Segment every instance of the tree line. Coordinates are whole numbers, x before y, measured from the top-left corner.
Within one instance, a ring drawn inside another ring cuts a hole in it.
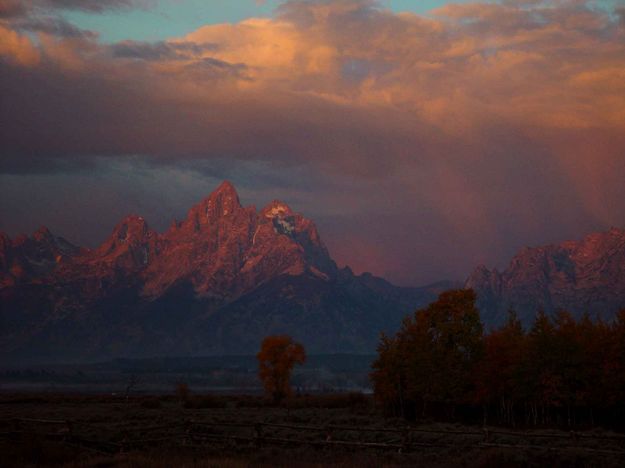
[[[482,420],[486,424],[497,424],[533,426],[554,424],[571,426],[603,424],[622,428],[625,423],[625,309],[618,313],[613,321],[591,320],[587,314],[577,321],[565,310],[551,316],[539,311],[531,327],[525,330],[515,313],[511,311],[505,325],[488,333],[484,332],[472,290],[455,290],[442,293],[437,301],[405,318],[398,332],[393,336],[382,335],[371,375],[376,400],[392,413],[407,418],[433,418]]]

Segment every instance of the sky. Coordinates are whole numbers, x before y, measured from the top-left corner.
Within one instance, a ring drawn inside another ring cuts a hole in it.
[[[100,41],[111,42],[130,39],[148,41],[161,40],[187,33],[206,24],[234,23],[253,17],[271,18],[275,10],[282,2],[278,0],[220,0],[156,0],[150,3],[145,2],[136,9],[111,9],[94,15],[92,11],[81,9],[73,9],[61,11],[61,15],[67,20],[85,29],[98,31]],[[404,11],[423,14],[444,4],[444,0],[386,0],[380,4],[396,12]]]
[[[625,12],[625,1],[507,0],[484,2],[337,0],[234,0],[226,2],[194,0],[0,0],[0,229],[12,236],[44,226],[73,242],[93,247],[107,237],[118,220],[129,213],[142,214],[154,228],[163,230],[225,179],[233,181],[244,204],[264,205],[276,197],[315,221],[334,259],[358,272],[369,271],[402,285],[419,285],[442,279],[463,280],[477,264],[503,268],[519,248],[579,238],[590,232],[625,226]]]

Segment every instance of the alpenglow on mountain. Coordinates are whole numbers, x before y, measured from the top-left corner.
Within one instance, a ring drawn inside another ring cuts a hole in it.
[[[0,352],[6,359],[93,359],[121,356],[240,354],[256,352],[263,337],[269,334],[287,333],[304,343],[310,353],[355,352],[373,352],[381,331],[396,329],[402,317],[434,299],[439,291],[451,285],[445,283],[423,288],[400,288],[370,274],[354,275],[349,268],[339,269],[328,253],[313,222],[292,210],[284,202],[274,201],[259,211],[252,207],[242,207],[234,187],[225,181],[212,194],[189,210],[186,220],[174,222],[164,234],[152,230],[141,216],[129,216],[120,222],[106,241],[94,250],[78,247],[42,228],[29,237],[23,235],[12,239],[0,233]]]
[[[505,321],[509,310],[514,310],[525,325],[531,325],[538,309],[550,314],[565,309],[578,319],[586,312],[593,318],[600,317],[605,320],[611,320],[616,312],[625,307],[625,231],[613,228],[606,232],[590,234],[580,241],[568,241],[558,244],[519,250],[503,273],[480,266],[468,278],[465,287],[475,289],[482,320],[489,325],[499,325]]]

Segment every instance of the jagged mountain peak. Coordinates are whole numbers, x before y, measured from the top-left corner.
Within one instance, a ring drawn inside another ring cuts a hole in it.
[[[109,240],[115,243],[135,242],[144,240],[146,236],[148,237],[154,235],[154,232],[150,230],[147,222],[142,216],[134,215],[129,215],[122,219],[114,228]]]
[[[162,235],[155,234],[135,216],[127,218],[118,225],[109,240],[98,249],[97,253],[107,264],[124,265],[132,271],[141,268],[144,279],[143,294],[153,298],[166,294],[175,285],[186,283],[200,297],[217,297],[221,300],[238,296],[259,284],[284,274],[297,275],[312,272],[328,278],[334,275],[336,267],[322,243],[313,222],[295,212],[284,202],[275,199],[259,212],[253,206],[242,208],[235,187],[227,180],[205,198],[191,208],[184,221],[172,223],[169,229]],[[148,235],[131,235],[131,231],[141,231],[141,226]]]
[[[146,268],[153,256],[158,242],[159,236],[155,231],[151,230],[143,217],[136,215],[128,215],[116,225],[111,234],[92,254],[86,255],[83,261],[86,265],[102,264],[109,265],[116,270],[112,271],[97,269],[90,267],[93,273],[106,277],[114,275],[114,271],[120,271],[128,273]]]
[[[0,231],[0,248],[7,248],[11,246],[11,240],[7,233]]]
[[[277,199],[272,201],[261,210],[260,214],[261,218],[279,218],[287,216],[293,215],[294,213],[290,207],[285,203]]]
[[[208,209],[213,210],[219,215],[226,215],[241,207],[241,206],[238,194],[233,184],[228,181],[223,181],[204,201]]]
[[[227,202],[231,201],[235,204],[239,204],[239,196],[237,191],[234,185],[229,181],[226,180],[221,183],[211,192],[204,199],[205,201],[212,200],[216,202]]]
[[[40,242],[45,241],[53,241],[54,238],[50,231],[47,227],[42,225],[34,232],[32,236],[33,240]]]
[[[601,314],[606,318],[625,306],[625,231],[615,228],[602,232],[592,233],[577,241],[570,241],[538,247],[524,247],[511,260],[507,268],[500,273],[495,270],[489,270],[483,266],[476,268],[466,281],[465,287],[474,289],[478,295],[478,304],[484,318],[493,323],[503,323],[508,310],[513,308],[527,325],[531,322],[538,309],[550,313],[562,308],[578,316],[585,312]]]
[[[494,276],[498,276],[498,273],[496,269],[491,270],[483,264],[480,264],[473,270],[466,282],[466,288],[473,288],[481,284],[485,281],[489,281]]]
[[[12,239],[12,243],[13,247],[20,247],[28,243],[32,239],[29,236],[23,233],[21,233],[17,235]]]
[[[233,185],[228,181],[224,181],[212,192],[205,198],[190,209],[185,220],[180,225],[182,231],[188,234],[199,233],[217,222],[222,218],[239,214],[242,209],[237,191]]]
[[[212,193],[213,195],[216,194],[222,193],[232,195],[239,197],[238,196],[235,186],[228,180],[223,180],[220,184]]]

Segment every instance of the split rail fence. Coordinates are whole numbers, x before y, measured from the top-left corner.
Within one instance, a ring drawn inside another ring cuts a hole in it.
[[[172,446],[196,449],[215,447],[260,448],[273,445],[290,446],[306,445],[332,448],[390,450],[401,453],[438,448],[495,448],[529,450],[575,450],[625,458],[625,435],[608,435],[579,432],[561,433],[509,431],[486,428],[479,430],[440,430],[414,427],[390,428],[341,426],[337,425],[317,426],[262,422],[246,423],[186,420],[178,424],[143,426],[126,423],[101,425],[69,420],[54,420],[18,418],[1,421],[0,438],[18,440],[23,437],[36,437],[56,441],[71,446],[106,454],[122,453],[151,446]],[[587,445],[594,442],[595,447]]]

